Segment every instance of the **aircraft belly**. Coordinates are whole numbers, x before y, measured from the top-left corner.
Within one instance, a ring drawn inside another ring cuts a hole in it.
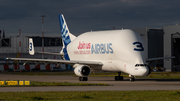
[[[102,61],[103,65],[102,70],[105,71],[120,71],[118,67],[116,66],[116,62],[113,60],[105,60],[107,61]]]

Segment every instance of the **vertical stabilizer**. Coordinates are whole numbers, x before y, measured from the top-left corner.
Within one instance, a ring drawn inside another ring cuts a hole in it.
[[[70,60],[69,56],[68,55],[67,49],[67,45],[76,38],[75,36],[70,33],[68,27],[64,18],[63,14],[60,14],[59,16],[59,20],[61,33],[63,44],[63,50],[62,50],[64,54],[64,59],[66,60]]]

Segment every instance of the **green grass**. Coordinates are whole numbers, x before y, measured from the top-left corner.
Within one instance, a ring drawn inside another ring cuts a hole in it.
[[[167,79],[180,79],[180,72],[154,72],[152,73],[146,77],[137,77],[140,78],[154,78]]]
[[[31,84],[29,85],[10,85],[4,84],[6,85],[0,85],[0,87],[16,87],[19,86],[17,87],[28,86],[110,86],[110,85],[102,83],[96,83],[98,84],[92,83],[76,83],[62,82],[45,82],[31,81]],[[13,81],[17,81],[19,80],[15,80]]]
[[[61,100],[66,101],[179,101],[180,99],[180,91],[87,91],[89,92],[77,91],[71,92],[65,91],[67,92],[0,92],[0,101],[28,101],[37,100],[35,101],[42,100],[57,101]]]

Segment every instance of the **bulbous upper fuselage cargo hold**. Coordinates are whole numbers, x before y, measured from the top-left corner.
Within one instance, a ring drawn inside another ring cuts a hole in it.
[[[144,42],[139,34],[138,34],[131,30],[113,30],[111,31],[102,31],[88,32],[84,33],[76,38],[70,43],[67,46],[67,52],[69,56],[70,60],[91,61],[98,61],[103,63],[102,70],[105,71],[112,71],[116,72],[120,71],[136,76],[146,76],[150,72],[148,67],[145,64],[145,54],[146,50]]]

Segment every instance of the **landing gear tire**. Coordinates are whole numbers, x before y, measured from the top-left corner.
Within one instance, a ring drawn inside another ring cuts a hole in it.
[[[88,77],[79,77],[79,81],[88,81]]]
[[[123,76],[115,76],[115,81],[123,81],[124,80]]]
[[[118,76],[115,76],[115,81],[123,81],[124,80],[123,76],[119,76],[121,75],[121,72],[118,72]]]
[[[133,76],[131,79],[130,77],[130,82],[134,82],[135,80],[135,78]]]

